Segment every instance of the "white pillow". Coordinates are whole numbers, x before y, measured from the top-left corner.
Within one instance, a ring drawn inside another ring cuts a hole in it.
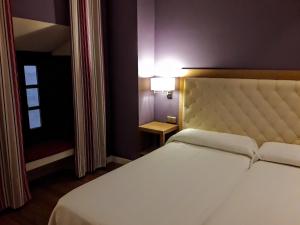
[[[259,150],[259,154],[262,160],[267,161],[285,164],[296,166],[300,167],[300,145],[290,144],[271,142],[267,142],[263,144]]]
[[[197,129],[193,129],[189,128],[181,131],[170,138],[167,143],[175,141],[182,142],[202,146],[209,147],[225,151],[246,155],[252,158],[256,155],[258,148],[256,141],[250,137],[232,134],[216,132],[208,131]]]

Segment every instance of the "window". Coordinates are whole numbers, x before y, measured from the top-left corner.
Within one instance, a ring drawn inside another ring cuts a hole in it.
[[[42,126],[41,119],[40,106],[39,95],[39,91],[37,75],[37,67],[33,65],[25,65],[24,68],[25,80],[26,90],[27,102],[28,110],[29,128],[32,129],[40,128]]]
[[[28,107],[38,107],[39,105],[39,101],[38,88],[28,88],[26,89],[27,97],[27,101]]]

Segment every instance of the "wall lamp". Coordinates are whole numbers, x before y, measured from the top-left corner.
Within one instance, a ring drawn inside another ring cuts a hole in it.
[[[151,90],[155,92],[153,93],[167,93],[167,97],[168,99],[172,99],[173,97],[173,92],[175,89],[175,78],[167,77],[154,77],[156,78],[151,78]]]

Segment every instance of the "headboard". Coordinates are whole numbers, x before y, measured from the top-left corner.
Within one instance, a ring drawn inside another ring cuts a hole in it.
[[[221,75],[217,77],[218,71],[210,74],[214,76],[203,77],[205,73],[201,72],[201,76],[195,76],[185,77],[181,79],[181,95],[180,120],[182,128],[198,128],[207,130],[246,135],[255,139],[259,145],[267,141],[271,141],[300,144],[300,82],[294,78],[300,77],[300,71],[287,72],[293,76],[293,79],[287,80],[282,80],[278,79],[284,71],[271,72],[242,70],[238,73],[232,70],[221,70]],[[263,75],[268,73],[268,77],[264,76],[258,76],[259,74]],[[257,72],[257,77],[252,77]],[[287,76],[287,79],[292,78]],[[230,74],[233,74],[231,78]]]

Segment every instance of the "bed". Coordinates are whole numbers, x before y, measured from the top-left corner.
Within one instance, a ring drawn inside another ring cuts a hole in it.
[[[287,189],[294,178],[285,175],[295,168],[280,165],[280,168],[269,162],[257,162],[252,165],[258,156],[253,147],[253,139],[260,147],[263,143],[273,141],[294,144],[300,144],[300,87],[300,81],[292,80],[277,80],[243,79],[239,78],[251,77],[280,78],[281,73],[292,79],[299,77],[299,72],[269,71],[234,71],[230,70],[208,71],[193,71],[180,81],[180,126],[183,131],[172,137],[166,145],[152,153],[130,163],[83,186],[79,187],[60,199],[51,216],[49,225],[170,225],[235,224],[235,219],[225,217],[237,217],[234,213],[235,209],[240,211],[247,206],[247,202],[241,201],[236,204],[235,198],[240,199],[243,193],[249,191],[239,187],[248,182],[255,188],[261,174],[266,177],[277,172],[279,178],[285,179],[285,185],[276,180],[274,184]],[[249,219],[250,224],[259,224],[246,212],[242,212],[245,218]],[[262,183],[260,192],[270,186],[270,184]],[[213,78],[202,78],[203,74],[213,74]],[[249,225],[241,218],[236,224]],[[231,211],[221,210],[226,203]],[[195,78],[195,74],[199,74],[201,78]],[[243,189],[239,195],[237,189]],[[292,172],[296,177],[299,172]],[[274,225],[271,220],[270,223],[260,223]],[[222,78],[214,78],[221,74]],[[250,194],[256,194],[252,189]],[[295,201],[295,211],[298,206]],[[271,199],[272,192],[268,193]]]
[[[93,181],[74,190],[60,199],[52,214],[49,225],[139,225],[143,224],[152,225],[183,225],[197,225],[206,219],[226,197],[249,167],[250,160],[249,156],[197,145],[188,140],[186,144],[180,134],[178,139],[147,155]]]
[[[297,146],[297,157],[290,158],[293,161],[298,160],[297,167],[296,164],[290,165],[282,164],[282,160],[272,162],[266,161],[260,161],[254,164],[251,169],[247,172],[237,186],[232,194],[219,207],[207,220],[204,225],[274,225],[293,225],[300,224],[300,170],[299,166],[300,154],[300,147]],[[282,147],[283,154],[286,154],[285,151],[288,147]]]

